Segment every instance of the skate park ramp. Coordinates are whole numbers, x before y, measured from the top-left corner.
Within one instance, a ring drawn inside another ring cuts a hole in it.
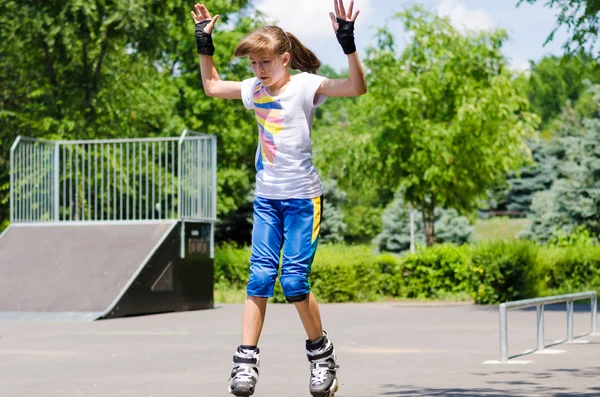
[[[41,224],[32,225],[12,224],[0,237],[0,319],[13,319],[90,321],[106,316],[135,284],[139,284],[139,276],[150,260],[176,228],[177,221],[163,221],[154,223],[68,225],[64,224],[45,225]],[[162,281],[153,274],[153,284],[165,284],[164,276]],[[157,268],[160,277],[170,273]]]

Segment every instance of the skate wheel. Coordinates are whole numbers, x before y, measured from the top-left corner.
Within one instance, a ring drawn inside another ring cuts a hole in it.
[[[338,390],[338,382],[337,378],[336,378],[330,390],[329,397],[334,397],[334,395]]]

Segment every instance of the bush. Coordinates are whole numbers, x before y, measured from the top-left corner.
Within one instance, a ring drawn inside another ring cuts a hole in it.
[[[320,302],[351,302],[374,301],[384,297],[431,299],[463,298],[469,296],[478,304],[492,304],[540,296],[594,290],[600,290],[600,246],[592,237],[573,236],[555,241],[553,245],[540,246],[531,241],[501,241],[459,246],[444,244],[422,249],[416,253],[400,256],[388,253],[378,255],[367,246],[349,246],[341,244],[321,245],[317,251],[310,279],[312,289]],[[229,244],[217,247],[215,258],[215,283],[219,289],[232,291],[244,289],[248,280],[250,248],[240,248]],[[272,302],[286,302],[278,281]]]
[[[214,261],[214,280],[215,284],[219,284],[230,287],[245,287],[248,281],[249,273],[249,261],[251,254],[251,247],[246,247],[240,248],[232,243],[224,243],[216,247]]]
[[[404,291],[404,279],[402,275],[402,266],[399,258],[395,255],[389,253],[385,253],[376,257],[376,266],[379,272],[378,293],[383,296],[402,297],[407,295]]]
[[[448,244],[442,244],[421,251],[417,253],[407,255],[402,258],[400,279],[402,287],[401,296],[412,298],[435,298],[469,292],[469,258],[465,249]]]
[[[317,251],[310,278],[312,290],[320,301],[327,302],[355,302],[376,300],[378,294],[379,274],[374,253],[367,246],[347,246],[342,244],[336,245],[331,244],[320,247]]]
[[[537,271],[537,258],[538,248],[534,243],[527,241],[516,241],[512,242],[499,241],[477,245],[473,247],[471,255],[471,282],[472,296],[476,303],[489,304],[535,297],[542,289]]]
[[[310,279],[311,287],[319,301],[328,302],[369,301],[377,299],[380,275],[378,271],[375,254],[367,246],[351,246],[331,244],[326,244],[319,247],[312,266],[312,270]],[[249,278],[249,259],[252,251],[249,247],[239,248],[232,244],[223,244],[216,249],[214,262],[215,270],[214,281],[222,288],[230,287],[245,288]],[[275,286],[275,292],[272,301],[276,303],[286,302],[278,279]]]
[[[544,276],[544,280],[547,290],[547,294],[558,294],[579,292],[587,290],[600,290],[600,245],[594,244],[592,240],[581,239],[570,245],[559,244],[554,246],[544,248],[540,250],[539,260],[540,266],[540,274]]]

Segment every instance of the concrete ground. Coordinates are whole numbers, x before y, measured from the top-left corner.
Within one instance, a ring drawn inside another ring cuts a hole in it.
[[[547,348],[547,354],[519,354],[536,346],[536,310],[509,311],[509,364],[484,364],[499,359],[498,306],[475,306],[468,304],[446,304],[371,303],[366,304],[329,304],[321,306],[324,325],[335,345],[341,367],[339,374],[341,385],[337,397],[408,396],[554,396],[600,396],[600,339],[596,334],[578,338],[574,344],[561,343]],[[122,397],[176,397],[227,396],[227,384],[233,351],[240,341],[241,305],[219,305],[213,310],[145,316],[83,323],[73,322],[0,321],[0,397]],[[308,396],[308,363],[304,354],[304,331],[292,305],[269,305],[261,342],[261,376],[255,397]],[[566,338],[566,322],[563,307],[546,309],[546,344]],[[578,307],[575,316],[575,335],[589,333],[590,315],[586,307]]]

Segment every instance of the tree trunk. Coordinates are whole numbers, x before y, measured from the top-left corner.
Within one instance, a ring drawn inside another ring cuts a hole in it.
[[[427,246],[430,247],[434,245],[435,241],[435,229],[434,225],[435,219],[435,198],[432,194],[430,202],[422,201],[421,206],[422,213],[424,225],[424,230],[426,237]]]

